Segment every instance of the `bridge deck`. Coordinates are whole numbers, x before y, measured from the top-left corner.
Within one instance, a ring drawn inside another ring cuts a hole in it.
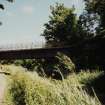
[[[25,49],[11,50],[1,50],[0,53],[0,59],[32,59],[37,58],[35,59],[42,58],[47,58],[55,56],[57,52],[64,52],[65,53],[69,51],[71,49],[68,47],[64,47],[66,48],[44,48],[30,49]]]

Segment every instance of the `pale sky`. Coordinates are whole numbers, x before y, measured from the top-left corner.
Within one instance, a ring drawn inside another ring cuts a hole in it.
[[[50,14],[50,8],[49,10],[50,5],[54,5],[57,2],[66,4],[64,5],[70,8],[71,7],[73,6],[71,5],[75,5],[76,9],[76,13],[79,15],[82,11],[84,7],[82,0],[15,0],[15,2],[11,4],[12,3],[9,3],[4,0],[0,0],[0,3],[3,2],[6,8],[4,11],[0,12],[0,21],[4,22],[2,26],[0,26],[0,44],[24,43],[32,42],[37,43],[42,43],[43,40],[44,42],[44,38],[39,35],[42,33],[43,33],[44,26],[43,28],[44,23],[48,22],[49,18],[48,17]]]

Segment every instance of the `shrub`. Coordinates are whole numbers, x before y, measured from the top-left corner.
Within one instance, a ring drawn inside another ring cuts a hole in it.
[[[97,97],[92,97],[87,94],[85,90],[83,90],[81,86],[77,86],[73,84],[68,85],[70,84],[67,83],[71,81],[69,80],[70,81],[63,80],[65,81],[54,81],[44,78],[38,76],[37,73],[33,72],[26,72],[22,69],[19,71],[15,71],[13,74],[12,72],[11,79],[10,78],[7,78],[11,80],[10,84],[10,89],[9,87],[8,93],[10,97],[6,97],[9,98],[10,98],[13,104],[11,105],[101,105]],[[9,100],[8,98],[7,100]]]
[[[56,56],[53,58],[49,59],[45,59],[45,60],[42,64],[43,69],[45,74],[49,77],[51,76],[52,78],[56,79],[60,79],[67,78],[67,77],[69,74],[74,72],[75,70],[75,65],[69,57],[62,53],[58,52]]]
[[[56,56],[56,59],[58,59],[58,65],[57,66],[61,69],[62,74],[65,74],[67,72],[67,73],[72,73],[75,72],[75,64],[72,62],[72,60],[70,59],[71,58],[64,54],[63,53],[60,53],[58,52],[57,56]],[[67,71],[68,71],[68,72]]]

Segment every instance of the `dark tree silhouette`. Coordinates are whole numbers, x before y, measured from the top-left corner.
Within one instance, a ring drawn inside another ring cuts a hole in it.
[[[50,21],[49,19],[48,23],[44,24],[45,28],[44,32],[43,32],[42,36],[44,36],[47,42],[47,45],[56,46],[62,46],[67,45],[65,46],[70,45],[71,45],[76,43],[79,37],[77,26],[78,21],[77,20],[76,13],[75,15],[74,10],[76,9],[72,8],[71,9],[64,6],[64,4],[55,3],[57,4],[54,6],[52,6],[50,7],[51,11],[51,15],[49,17]]]
[[[3,10],[6,8],[4,6],[1,2],[0,4],[0,9]],[[15,1],[13,0],[7,0],[5,1],[11,2]],[[0,22],[0,25],[2,25],[2,22]]]
[[[4,9],[4,5],[2,4],[0,4],[0,8],[3,10]]]
[[[84,0],[85,2],[86,8],[85,9],[89,12],[87,13],[96,14],[98,15],[99,23],[99,28],[98,26],[97,31],[99,34],[102,30],[102,33],[104,29],[105,31],[105,0],[90,0],[92,1],[88,0]]]
[[[4,5],[0,3],[0,9],[4,9]],[[11,2],[15,1],[13,0],[7,0],[5,1]]]

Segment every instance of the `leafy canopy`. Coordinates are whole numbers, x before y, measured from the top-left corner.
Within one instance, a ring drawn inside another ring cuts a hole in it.
[[[2,4],[0,4],[0,9],[4,9],[4,5]],[[5,1],[11,2],[15,1],[13,0],[7,0]]]
[[[64,4],[55,3],[57,4],[54,6],[50,6],[51,14],[49,17],[49,19],[48,23],[44,24],[45,28],[44,32],[43,32],[42,36],[44,36],[46,40],[48,45],[54,46],[69,45],[77,41],[77,21],[76,14],[74,14],[74,10],[76,9],[72,8],[70,9],[65,7]]]
[[[105,30],[105,0],[84,0],[85,2],[86,8],[85,9],[89,12],[87,13],[97,14],[99,17],[99,25],[98,30],[101,31]]]

